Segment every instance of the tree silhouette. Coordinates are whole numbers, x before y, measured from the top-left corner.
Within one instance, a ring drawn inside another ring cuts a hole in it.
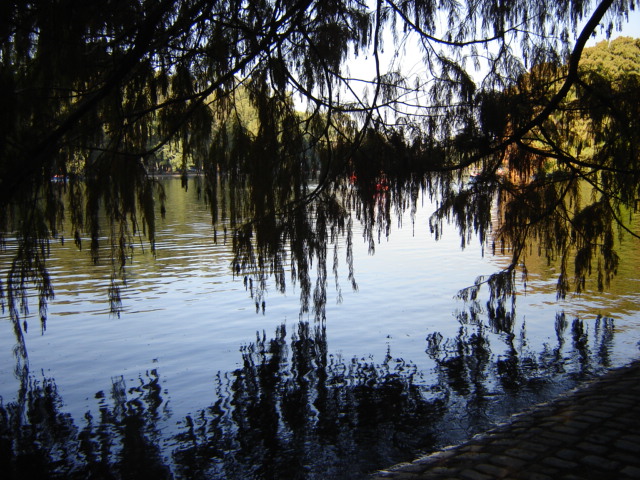
[[[559,294],[582,287],[592,271],[603,289],[616,270],[615,229],[628,229],[627,214],[638,198],[637,70],[624,68],[604,74],[579,65],[588,39],[599,28],[610,34],[624,22],[636,2],[564,0],[453,2],[378,0],[370,5],[353,0],[283,0],[247,1],[177,0],[81,3],[68,0],[3,3],[0,24],[0,112],[0,229],[16,236],[19,248],[1,288],[14,322],[27,310],[28,288],[38,290],[42,320],[53,291],[46,264],[50,239],[72,237],[80,249],[88,244],[92,260],[112,262],[110,301],[117,311],[125,269],[138,235],[145,234],[153,250],[156,218],[165,210],[163,191],[148,170],[169,146],[181,153],[183,175],[191,167],[205,174],[200,189],[211,205],[212,220],[231,217],[237,259],[233,267],[240,275],[273,275],[284,289],[284,264],[291,255],[293,280],[301,285],[301,308],[323,318],[328,247],[342,233],[350,243],[351,207],[355,208],[371,239],[384,233],[391,209],[410,208],[419,188],[442,200],[432,223],[437,236],[440,221],[454,217],[465,243],[475,231],[483,243],[512,250],[512,264],[502,272],[478,280],[468,294],[486,283],[496,298],[512,293],[516,269],[525,260],[529,239],[539,239],[550,259],[560,258]],[[420,74],[412,76],[385,62],[385,51],[399,56],[406,54],[420,63]],[[370,59],[373,73],[368,77],[349,68],[352,56]],[[461,186],[460,181],[471,167],[481,171],[473,185]],[[497,195],[500,208],[496,218],[490,207]],[[585,182],[595,193],[579,195]],[[317,266],[315,288],[309,271]],[[627,50],[610,53],[628,59]],[[505,167],[509,176],[496,175]]]

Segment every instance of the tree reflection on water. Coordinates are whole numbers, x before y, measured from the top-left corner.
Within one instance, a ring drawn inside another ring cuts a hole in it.
[[[499,332],[491,326],[462,320],[458,334],[451,339],[434,332],[425,339],[425,352],[435,365],[431,384],[412,362],[387,354],[381,362],[362,358],[345,359],[328,351],[326,327],[321,323],[300,322],[289,338],[285,324],[279,327],[272,338],[260,333],[254,342],[241,348],[242,367],[230,372],[219,372],[215,378],[216,394],[211,404],[181,419],[172,419],[168,392],[162,388],[158,370],[150,370],[129,387],[122,376],[113,378],[110,393],[96,392],[97,409],[78,419],[66,412],[54,379],[26,378],[25,395],[15,402],[0,405],[0,462],[7,478],[146,478],[235,479],[360,478],[367,473],[469,437],[524,406],[548,398],[564,382],[564,388],[608,365],[607,351],[614,334],[612,319],[598,318],[590,332],[578,318],[570,322],[561,313],[556,320],[557,344],[536,352],[526,350],[526,327],[516,334]],[[499,355],[490,347],[498,332],[504,353]]]

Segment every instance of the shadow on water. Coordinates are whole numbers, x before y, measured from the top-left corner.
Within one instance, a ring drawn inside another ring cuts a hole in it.
[[[561,314],[556,319],[556,343],[537,352],[526,351],[526,328],[515,335],[500,335],[504,354],[492,353],[492,326],[461,322],[456,337],[446,338],[436,332],[425,338],[425,355],[433,361],[433,372],[428,381],[412,362],[388,354],[380,361],[362,358],[345,359],[328,351],[326,325],[300,322],[289,336],[284,324],[271,337],[258,333],[256,340],[240,349],[240,368],[215,375],[215,395],[209,404],[184,418],[172,419],[169,393],[163,388],[160,373],[154,369],[139,377],[135,385],[127,385],[122,376],[112,378],[112,389],[95,393],[96,410],[76,419],[66,411],[54,379],[28,377],[24,396],[14,402],[0,405],[0,457],[4,478],[128,478],[251,479],[364,478],[370,472],[463,440],[532,403],[546,400],[579,381],[607,367],[609,346],[614,336],[613,320],[599,317],[591,329],[577,319],[570,321]]]

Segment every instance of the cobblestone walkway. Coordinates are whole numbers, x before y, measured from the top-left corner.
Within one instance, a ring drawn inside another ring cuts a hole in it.
[[[617,369],[579,389],[554,401],[540,405],[526,412],[512,417],[509,422],[474,438],[465,444],[447,449],[409,463],[398,465],[372,475],[372,480],[393,479],[398,480],[459,479],[477,480],[508,479],[542,480],[577,479],[611,480],[640,479],[640,361]]]

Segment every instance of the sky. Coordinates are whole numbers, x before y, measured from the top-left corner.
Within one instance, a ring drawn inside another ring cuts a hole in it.
[[[640,38],[640,10],[635,10],[637,11],[630,12],[629,19],[630,20],[623,25],[623,30],[619,32],[614,31],[611,38],[613,39],[619,36],[627,36],[636,38]],[[605,39],[604,35],[599,34],[595,39],[591,39],[588,43],[588,46],[592,46],[599,41]]]
[[[405,76],[411,77],[412,81],[419,81],[429,76],[424,71],[424,66],[422,62],[422,56],[416,40],[405,43],[403,55],[399,57],[395,50],[393,40],[390,33],[384,41],[386,47],[381,57],[382,72],[400,69]],[[364,79],[370,79],[376,77],[374,58],[361,56],[357,58],[350,58],[346,63],[349,74],[353,77]],[[612,32],[611,39],[621,36],[628,36],[640,38],[640,10],[630,12],[628,21],[623,24],[622,30]],[[599,29],[594,37],[587,42],[587,47],[592,46],[606,38],[603,30]],[[486,69],[483,68],[475,73],[471,67],[468,71],[477,83],[480,82]],[[360,84],[354,81],[353,85],[356,89]],[[386,65],[392,64],[390,68]]]

